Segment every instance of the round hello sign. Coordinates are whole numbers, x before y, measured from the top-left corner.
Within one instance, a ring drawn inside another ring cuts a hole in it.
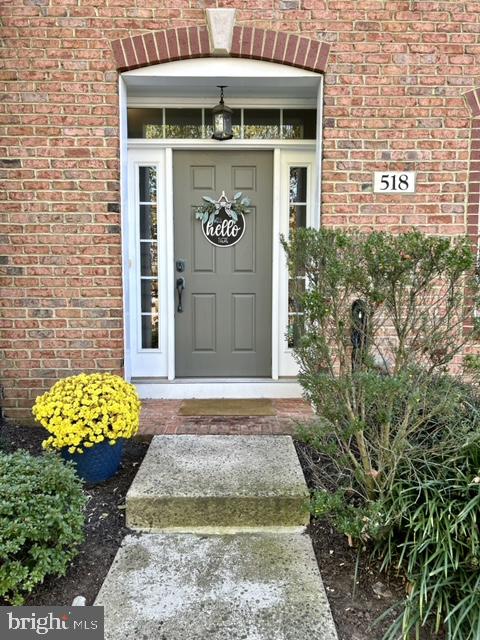
[[[235,245],[242,237],[245,231],[245,219],[243,214],[239,212],[236,222],[226,213],[225,209],[221,209],[213,221],[207,221],[202,223],[203,232],[207,240],[212,244],[219,247],[227,247]]]
[[[245,221],[245,214],[250,212],[250,200],[240,192],[236,193],[230,201],[223,190],[220,197],[217,201],[208,196],[203,196],[204,204],[194,209],[195,217],[201,221],[203,233],[206,239],[212,244],[219,247],[229,247],[234,245],[239,242],[244,234],[246,226]]]

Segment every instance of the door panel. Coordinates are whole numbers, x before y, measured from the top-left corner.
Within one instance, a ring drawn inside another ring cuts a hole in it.
[[[245,190],[256,191],[256,166],[232,166],[232,178],[233,186],[236,191],[241,190]]]
[[[215,166],[191,166],[192,178],[192,189],[211,190],[215,190]]]
[[[183,312],[176,311],[175,327],[176,343],[176,377],[271,377],[271,318],[273,183],[273,153],[265,151],[175,151],[173,155],[175,260],[185,260],[185,271],[175,273],[175,278],[181,276],[186,278],[182,301]],[[245,215],[246,231],[238,243],[229,247],[215,247],[205,238],[200,221],[194,218],[195,207],[202,204],[202,196],[209,196],[217,200],[224,189],[230,200],[238,190],[250,198],[252,205],[250,212]]]
[[[255,294],[232,294],[233,310],[233,337],[232,352],[245,351],[255,352],[256,348],[255,327],[256,302],[255,299]]]
[[[247,216],[247,225],[243,236],[240,242],[233,246],[233,261],[234,259],[233,269],[234,273],[255,273],[256,267],[255,261],[256,257],[256,207],[252,206]]]
[[[210,243],[205,241],[205,239],[200,222],[194,218],[194,214],[192,210],[191,221],[192,229],[191,233],[193,242],[192,252],[193,256],[192,265],[192,269],[194,273],[215,273],[215,247]]]
[[[192,320],[193,340],[193,352],[200,353],[204,351],[216,352],[216,298],[215,294],[197,294],[193,293],[192,298],[193,307],[192,310],[193,315]]]

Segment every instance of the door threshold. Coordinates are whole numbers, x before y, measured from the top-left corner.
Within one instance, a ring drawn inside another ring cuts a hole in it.
[[[172,380],[153,378],[134,378],[131,382],[135,385],[141,399],[201,399],[224,398],[232,399],[251,398],[302,398],[302,388],[295,378],[285,378],[280,380],[235,378],[221,379],[197,378],[185,378]]]

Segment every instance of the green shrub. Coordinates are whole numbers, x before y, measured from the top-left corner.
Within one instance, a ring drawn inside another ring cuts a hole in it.
[[[444,625],[448,640],[478,640],[480,636],[480,534],[478,520],[480,509],[480,398],[477,388],[444,374],[427,377],[421,391],[416,428],[410,433],[404,454],[398,457],[391,471],[388,491],[378,492],[376,499],[366,500],[358,490],[354,475],[346,471],[332,434],[320,425],[302,429],[299,435],[304,441],[327,456],[328,464],[323,472],[320,464],[315,476],[318,488],[313,492],[311,510],[315,517],[327,516],[337,530],[362,544],[371,543],[373,554],[381,558],[383,566],[403,570],[410,585],[409,594],[396,621],[384,636],[388,640],[409,637],[432,624],[438,630]],[[402,416],[405,409],[405,395],[398,392],[393,408],[394,415]],[[368,395],[367,406],[376,405]],[[337,486],[331,481],[335,474]],[[335,464],[336,474],[332,473]]]
[[[78,553],[78,546],[83,540],[85,496],[81,484],[73,469],[53,453],[35,457],[24,451],[18,451],[11,454],[0,453],[0,597],[15,605],[23,604],[24,597],[49,574],[64,575],[70,562]]]
[[[354,493],[366,500],[374,501],[390,495],[393,484],[396,480],[399,465],[422,455],[427,451],[435,453],[438,448],[447,456],[446,447],[455,449],[468,439],[480,407],[480,395],[477,388],[445,373],[431,374],[413,368],[394,376],[386,376],[376,371],[362,371],[346,377],[323,379],[322,374],[316,378],[321,383],[308,389],[308,397],[314,400],[318,415],[315,423],[299,430],[297,434],[299,438],[328,457],[330,463],[326,470],[330,477],[332,466],[341,489]],[[353,389],[361,395],[363,406],[362,421],[352,420],[341,399],[342,393],[346,388]],[[360,426],[368,457],[367,475],[358,460],[359,455],[355,437]],[[367,492],[366,475],[371,481],[372,493]],[[319,486],[328,486],[328,478],[326,474],[323,483],[319,477]],[[444,435],[452,430],[456,433],[452,441]],[[385,431],[388,423],[388,443],[385,437]]]
[[[362,504],[358,505],[347,496],[345,491],[339,490],[333,492],[329,492],[320,488],[313,493],[311,504],[311,513],[317,518],[325,516],[329,518],[336,529],[348,537],[350,541],[357,540],[369,540],[372,536],[372,532],[377,525],[377,519],[374,511],[380,507],[380,502],[368,504]],[[381,519],[379,524],[384,525]]]
[[[458,357],[480,334],[477,320],[471,332],[464,331],[465,321],[473,319],[473,309],[480,304],[479,287],[474,254],[467,238],[452,240],[412,232],[400,235],[303,229],[284,242],[292,281],[303,285],[290,292],[297,308],[303,310],[293,351],[300,367],[300,381],[319,418],[316,425],[302,429],[299,437],[322,453],[325,471],[317,470],[312,506],[313,515],[327,515],[339,531],[362,542],[372,541],[385,566],[403,567],[412,589],[398,620],[386,636],[390,639],[406,638],[428,624],[445,628],[448,640],[478,640],[480,636],[480,557],[478,523],[480,472],[480,393],[470,382],[478,379],[480,357],[465,358],[463,369]],[[352,305],[360,300],[367,322],[355,324],[352,318]]]
[[[384,233],[363,234],[324,229],[299,229],[285,245],[292,282],[301,282],[297,274],[304,274],[308,287],[290,291],[298,308],[302,309],[300,339],[294,347],[294,354],[300,366],[300,381],[307,397],[314,405],[328,435],[328,445],[336,444],[344,463],[355,478],[356,488],[371,500],[388,491],[395,466],[409,448],[409,441],[422,426],[454,407],[449,398],[438,395],[438,404],[427,401],[432,377],[445,371],[462,349],[478,335],[478,329],[467,334],[463,329],[465,320],[472,317],[474,305],[479,302],[479,284],[474,274],[475,258],[467,238],[455,242],[439,237],[428,237],[417,232],[395,235]],[[360,332],[360,346],[354,354],[352,347],[352,303],[362,299],[368,320]]]

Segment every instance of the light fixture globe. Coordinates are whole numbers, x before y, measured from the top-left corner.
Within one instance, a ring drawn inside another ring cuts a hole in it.
[[[223,89],[227,87],[227,85],[217,85],[221,90],[220,101],[212,110],[213,133],[212,138],[221,141],[232,139],[233,135],[232,128],[232,118],[233,110],[224,104],[224,98]]]

